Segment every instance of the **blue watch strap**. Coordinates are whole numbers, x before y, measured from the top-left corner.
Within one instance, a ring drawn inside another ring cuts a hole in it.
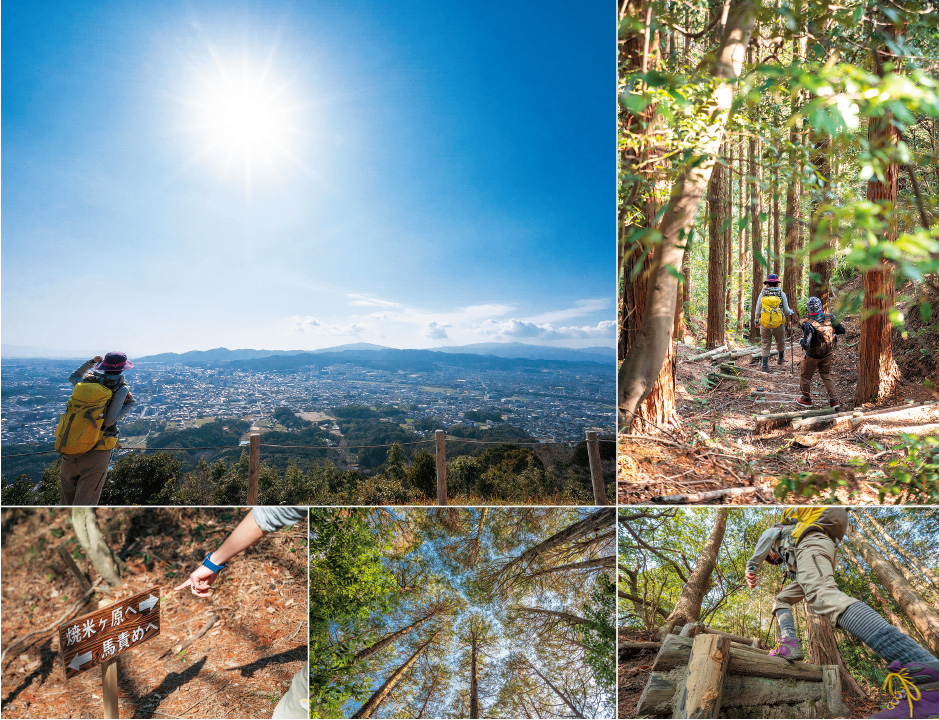
[[[213,563],[210,559],[211,554],[210,552],[202,562],[202,565],[208,568],[216,573],[224,569],[226,566],[225,564],[219,565]]]

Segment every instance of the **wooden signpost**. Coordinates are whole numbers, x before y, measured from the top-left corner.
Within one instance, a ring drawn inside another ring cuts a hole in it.
[[[67,680],[97,665],[102,665],[102,683],[105,718],[118,718],[117,667],[114,661],[117,656],[140,645],[158,635],[160,631],[160,587],[154,587],[88,614],[73,619],[58,628],[61,653]]]

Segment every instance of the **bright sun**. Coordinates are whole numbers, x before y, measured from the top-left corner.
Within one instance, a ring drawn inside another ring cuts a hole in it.
[[[199,160],[209,155],[221,161],[223,171],[242,170],[249,182],[258,171],[275,169],[283,160],[292,158],[300,131],[301,107],[289,93],[290,83],[279,81],[272,77],[269,64],[253,69],[245,62],[225,66],[216,57],[212,72],[199,76],[197,89],[191,103],[196,110],[195,123],[200,143]]]

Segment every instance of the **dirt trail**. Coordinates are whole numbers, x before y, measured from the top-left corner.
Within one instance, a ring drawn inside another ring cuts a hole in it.
[[[161,634],[141,647],[118,657],[120,717],[160,718],[165,717],[268,717],[307,657],[306,544],[305,524],[271,534],[234,561],[216,584],[215,594],[206,601],[186,592],[171,592],[210,550],[217,547],[246,512],[235,509],[120,509],[100,508],[97,515],[112,548],[125,552],[128,570],[124,584],[115,591],[104,590],[96,595],[101,607],[155,585],[161,585]],[[4,511],[3,515],[2,646],[58,618],[82,593],[55,548],[72,537],[68,511],[53,509]],[[65,682],[56,633],[49,633],[12,649],[2,666],[2,711],[4,717],[99,717],[102,711],[101,672],[96,668]],[[221,620],[183,651],[173,650],[195,634],[214,613]],[[80,554],[76,562],[94,580],[98,577]],[[76,614],[94,610],[93,602]]]
[[[798,410],[800,363],[804,354],[796,339],[794,357],[790,358],[788,341],[783,365],[771,357],[769,374],[762,371],[758,361],[750,365],[748,357],[736,358],[741,380],[721,380],[715,388],[704,384],[709,371],[724,372],[707,359],[689,363],[685,359],[702,351],[687,345],[679,345],[676,394],[683,427],[669,435],[656,433],[656,441],[619,437],[619,501],[628,504],[648,504],[653,496],[701,492],[733,487],[756,487],[760,492],[727,499],[727,504],[753,504],[777,502],[773,495],[779,477],[786,473],[827,473],[836,469],[851,478],[848,485],[834,492],[840,502],[878,503],[878,487],[857,466],[867,462],[872,471],[902,456],[901,429],[939,423],[939,408],[927,408],[900,419],[869,420],[854,430],[815,428],[795,432],[788,425],[756,433],[753,417],[765,411],[772,413]],[[857,376],[857,322],[844,321],[848,335],[840,337],[832,375],[844,410],[851,408]],[[864,405],[865,410],[939,398],[934,388],[901,381],[892,395],[877,404]],[[828,407],[827,395],[817,372],[812,381],[812,397],[816,408]],[[796,432],[809,434],[818,445],[806,449],[793,444]],[[815,502],[831,495],[827,493],[807,499],[790,494],[785,502]],[[649,435],[654,433],[634,429],[632,434]]]

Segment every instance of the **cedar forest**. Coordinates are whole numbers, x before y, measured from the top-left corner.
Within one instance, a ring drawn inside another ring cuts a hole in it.
[[[311,717],[471,717],[610,717],[614,715],[615,641],[615,511],[611,508],[456,508],[434,509],[415,508],[315,509],[311,511],[310,598]]]
[[[633,504],[664,495],[673,502],[746,501],[935,502],[939,497],[939,230],[935,222],[939,205],[939,9],[934,2],[879,0],[833,4],[821,0],[704,2],[665,0],[621,0],[619,32],[619,317],[620,501]],[[832,407],[816,372],[812,412],[799,409],[800,321],[786,329],[783,358],[761,367],[758,296],[769,273],[777,273],[790,306],[804,322],[812,295],[846,328],[835,349],[832,373],[839,407]]]

